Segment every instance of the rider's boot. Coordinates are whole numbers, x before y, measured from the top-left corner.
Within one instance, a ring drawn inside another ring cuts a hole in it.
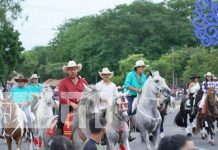
[[[133,128],[132,129],[130,124],[131,120],[130,119],[128,123],[127,123],[130,129],[129,133],[129,137],[128,138],[129,142],[131,142],[136,139],[135,137],[131,137],[131,130],[132,132]]]
[[[59,135],[63,135],[63,129],[61,129],[57,127],[56,130],[56,134]]]

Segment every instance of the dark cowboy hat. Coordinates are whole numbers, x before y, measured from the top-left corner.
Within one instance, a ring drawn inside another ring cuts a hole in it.
[[[200,79],[200,75],[199,77],[196,73],[195,75],[193,75],[189,78],[191,79],[195,79],[196,78]]]
[[[24,82],[28,82],[28,81],[24,76],[20,74],[21,75],[18,75],[13,79],[17,82],[21,81]]]

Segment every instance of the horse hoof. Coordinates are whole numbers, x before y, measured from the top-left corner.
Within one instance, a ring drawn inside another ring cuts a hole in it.
[[[192,129],[193,134],[194,133],[195,133],[196,128],[194,126]]]
[[[192,135],[193,134],[189,133],[188,132],[187,137],[192,137]]]
[[[214,145],[215,145],[214,141],[209,141],[208,143],[213,146]]]
[[[205,137],[206,139],[205,135],[201,135],[201,137],[204,141]]]

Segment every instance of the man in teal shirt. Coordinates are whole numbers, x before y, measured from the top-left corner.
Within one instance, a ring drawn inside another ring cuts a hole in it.
[[[124,91],[125,93],[128,92],[127,101],[128,99],[128,113],[130,117],[132,113],[132,104],[134,99],[137,95],[138,93],[140,94],[142,93],[142,89],[144,84],[147,79],[147,77],[144,73],[145,69],[145,65],[143,60],[139,60],[135,62],[134,70],[130,72],[129,72],[125,80],[124,87]],[[134,140],[136,138],[132,138],[131,135],[131,131],[129,135],[129,140],[130,142]]]
[[[26,87],[26,83],[29,81],[22,75],[18,75],[15,79],[15,80],[17,83],[17,85],[12,88],[10,94],[11,99],[22,109],[25,114],[27,118],[27,124],[30,129],[31,127],[31,120],[30,113],[27,106],[30,101],[30,94],[29,89],[30,88]]]
[[[17,83],[17,85],[12,88],[10,92],[10,96],[13,101],[18,104],[19,103],[24,103],[29,102],[29,88],[25,85],[28,81],[29,80],[25,79],[23,75],[18,75],[15,79],[15,80]]]
[[[42,84],[38,83],[38,79],[40,78],[37,74],[33,74],[30,78],[30,81],[31,85],[30,83],[29,88],[32,95],[33,93],[36,94],[40,94],[42,91]]]
[[[137,95],[137,93],[141,94],[142,92],[142,88],[144,84],[147,79],[147,77],[144,73],[145,69],[145,65],[143,60],[139,60],[135,62],[134,70],[130,72],[129,72],[126,78],[124,86],[124,92],[130,91],[128,93],[127,99],[128,101],[128,114],[131,115],[132,111],[132,104],[134,99]]]

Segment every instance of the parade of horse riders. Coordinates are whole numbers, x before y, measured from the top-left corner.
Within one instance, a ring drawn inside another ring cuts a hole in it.
[[[0,146],[0,150],[217,150],[218,140],[218,71],[217,67],[218,61],[218,1],[212,0],[100,0],[83,1],[79,0],[71,1],[65,0],[0,0]]]

